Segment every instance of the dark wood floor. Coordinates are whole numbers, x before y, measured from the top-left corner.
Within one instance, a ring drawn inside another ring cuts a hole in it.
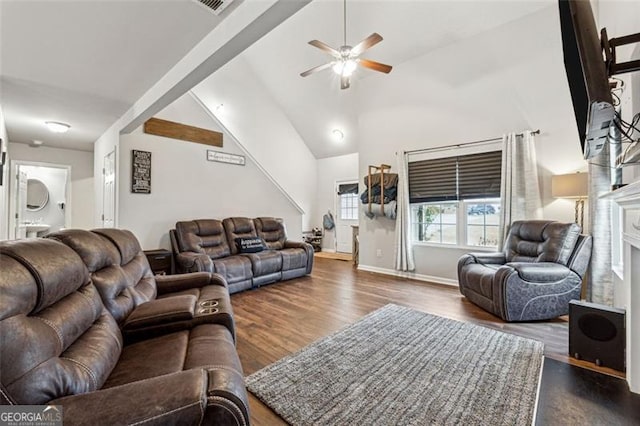
[[[248,375],[359,319],[363,316],[389,303],[393,303],[448,318],[477,324],[544,342],[546,357],[616,376],[623,376],[620,372],[573,359],[568,356],[568,321],[563,318],[548,322],[526,323],[506,323],[467,301],[455,287],[427,283],[355,270],[350,262],[336,260],[316,258],[312,276],[269,285],[262,288],[232,295],[237,332],[237,347],[244,371]],[[279,417],[250,394],[251,419],[254,425],[285,424]]]

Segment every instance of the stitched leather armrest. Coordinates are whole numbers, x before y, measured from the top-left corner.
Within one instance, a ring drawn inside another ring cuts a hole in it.
[[[193,295],[177,295],[175,296],[153,300],[137,306],[127,318],[122,329],[125,333],[136,330],[169,323],[173,323],[181,321],[190,320],[194,317],[195,307],[197,303],[197,297]]]
[[[474,259],[475,263],[484,264],[506,264],[506,258],[504,252],[478,252],[468,254]]]
[[[227,284],[226,281],[222,275],[216,273],[204,272],[196,272],[192,273],[173,275],[156,276],[156,281],[158,294],[162,294],[176,292],[194,288],[201,288],[208,285],[218,285],[226,288]]]
[[[213,272],[213,264],[210,257],[203,253],[187,252],[183,252],[176,255],[176,260],[179,271],[186,272],[198,272],[202,271],[207,272]]]
[[[65,425],[121,425],[137,423],[154,424],[183,424],[198,425],[202,423],[204,410],[207,405],[207,397],[205,390],[208,386],[208,377],[205,370],[195,369],[157,377],[89,393],[70,396],[52,400],[49,405],[63,405],[63,420]]]
[[[518,274],[520,278],[528,282],[547,283],[560,281],[564,279],[569,275],[574,273],[567,267],[553,262],[539,262],[535,263],[525,262],[512,262],[505,265],[514,269]]]
[[[312,250],[314,249],[313,248],[309,243],[296,241],[286,240],[284,244],[284,248],[302,248],[306,250],[310,248]]]
[[[313,266],[314,252],[313,246],[310,244],[305,242],[301,242],[286,240],[283,247],[285,248],[300,248],[305,250],[307,255],[306,274],[310,274]]]
[[[248,398],[243,377],[237,372],[230,369],[214,368],[208,369],[208,388],[207,392],[209,403],[212,407],[207,413],[207,417],[204,421],[208,424],[233,425],[249,425],[250,423]]]

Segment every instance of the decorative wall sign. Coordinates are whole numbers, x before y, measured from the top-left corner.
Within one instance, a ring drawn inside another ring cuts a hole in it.
[[[134,193],[151,194],[151,152],[135,150],[132,150],[132,169],[131,192]]]
[[[212,161],[245,166],[246,162],[245,156],[236,154],[233,154],[216,151],[211,150],[207,150],[207,160]]]

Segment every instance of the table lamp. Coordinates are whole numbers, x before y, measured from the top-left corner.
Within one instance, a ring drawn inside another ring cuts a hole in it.
[[[558,175],[552,176],[552,196],[555,198],[575,199],[575,222],[583,229],[584,215],[584,204],[585,200],[588,196],[588,173],[577,173]]]

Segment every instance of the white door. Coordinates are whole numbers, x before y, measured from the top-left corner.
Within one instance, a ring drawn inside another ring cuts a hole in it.
[[[336,251],[343,253],[352,253],[353,249],[353,236],[352,225],[358,225],[358,217],[359,197],[358,193],[352,193],[338,194],[339,191],[337,191],[336,227]],[[342,184],[354,184],[357,182],[342,182],[337,185],[338,189]]]
[[[103,175],[103,201],[102,222],[102,226],[106,228],[113,228],[115,225],[115,150],[105,156],[104,160]]]
[[[17,175],[16,209],[15,218],[15,238],[26,238],[26,228],[22,225],[26,218],[27,198],[27,173],[18,170]]]

